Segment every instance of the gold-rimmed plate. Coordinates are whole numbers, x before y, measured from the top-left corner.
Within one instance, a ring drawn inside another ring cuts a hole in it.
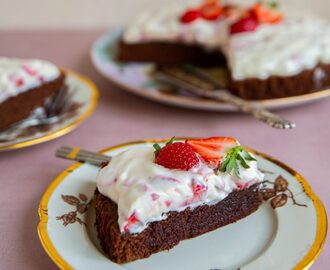
[[[87,119],[92,113],[97,105],[98,95],[98,90],[94,83],[87,78],[75,72],[68,70],[64,70],[66,77],[65,82],[67,89],[67,96],[69,99],[67,102],[67,111],[59,121],[52,124],[28,128],[21,132],[18,132],[17,135],[9,140],[0,140],[0,152],[17,149],[37,144],[51,140],[64,135],[70,132]]]
[[[116,61],[117,45],[122,33],[122,29],[116,29],[116,30],[106,33],[95,41],[91,49],[91,59],[96,69],[106,78],[124,90],[147,99],[169,105],[186,108],[210,111],[236,111],[238,109],[229,104],[199,97],[193,96],[185,91],[179,89],[173,90],[155,80],[151,75],[151,71],[154,69],[154,65],[149,63],[120,62]],[[330,89],[323,90],[303,95],[281,98],[255,101],[255,103],[269,109],[273,110],[297,106],[313,102],[330,96]]]
[[[39,237],[44,248],[60,269],[111,269],[115,270],[134,269],[152,270],[178,269],[205,270],[214,269],[239,270],[271,269],[275,270],[298,269],[308,269],[318,256],[326,239],[327,229],[327,218],[324,206],[316,194],[312,190],[306,179],[283,163],[272,158],[267,155],[251,150],[255,153],[260,167],[266,174],[266,179],[272,182],[280,176],[286,180],[294,200],[290,199],[279,208],[273,209],[268,201],[264,202],[257,212],[238,222],[205,234],[199,237],[183,241],[171,250],[157,253],[146,259],[140,260],[122,265],[111,262],[102,252],[99,246],[94,226],[95,216],[92,200],[95,189],[95,178],[98,171],[97,167],[87,164],[76,163],[60,174],[51,184],[43,196],[39,208],[40,222],[38,226]],[[144,145],[152,146],[157,140],[148,140],[119,145],[107,149],[101,152],[114,156],[130,147],[139,147]]]

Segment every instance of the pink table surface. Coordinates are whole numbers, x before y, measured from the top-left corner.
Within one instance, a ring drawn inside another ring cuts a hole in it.
[[[330,98],[322,101],[301,107],[282,110],[281,115],[296,122],[298,128],[288,131],[272,129],[248,116],[236,113],[226,113],[206,112],[182,109],[163,105],[139,98],[121,91],[99,75],[93,67],[89,58],[89,50],[93,42],[103,31],[46,31],[42,32],[0,32],[0,55],[11,57],[36,57],[50,60],[62,67],[75,70],[91,78],[99,87],[101,95],[97,109],[91,117],[75,131],[65,136],[49,142],[16,151],[0,153],[1,186],[0,191],[0,269],[56,269],[55,264],[50,260],[40,244],[37,233],[38,215],[38,204],[46,188],[56,176],[71,163],[54,158],[54,152],[61,145],[71,145],[96,150],[127,141],[148,138],[161,138],[173,136],[201,136],[228,135],[236,137],[245,145],[278,158],[294,168],[308,179],[314,190],[323,201],[328,210],[330,206],[329,153],[330,143]],[[312,269],[329,269],[330,261],[330,242],[328,241]]]

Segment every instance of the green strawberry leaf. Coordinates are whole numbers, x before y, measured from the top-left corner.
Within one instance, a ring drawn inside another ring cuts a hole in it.
[[[244,159],[239,153],[237,156],[237,158],[240,162],[240,164],[241,164],[243,168],[247,169],[250,168],[250,167]]]
[[[166,146],[172,144],[174,142],[175,138],[175,136],[173,136],[170,140],[166,142]]]
[[[222,172],[226,172],[231,175],[233,170],[239,177],[239,164],[245,169],[251,168],[250,167],[247,161],[256,161],[256,159],[249,153],[240,146],[238,146],[229,150],[226,156],[224,161],[222,162],[220,167],[219,167],[218,171]]]
[[[155,156],[156,158],[159,153],[161,149],[160,145],[156,143],[156,144],[153,145],[153,146],[155,150],[154,151]]]

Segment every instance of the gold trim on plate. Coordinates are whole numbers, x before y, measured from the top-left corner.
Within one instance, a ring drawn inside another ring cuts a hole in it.
[[[78,78],[82,82],[87,85],[91,93],[91,100],[89,106],[86,111],[81,114],[76,120],[70,123],[66,126],[52,132],[41,137],[35,138],[17,143],[12,144],[3,146],[0,146],[0,152],[3,151],[17,149],[25,147],[30,146],[44,142],[57,138],[66,134],[73,130],[90,116],[96,107],[99,95],[99,92],[95,84],[91,80],[84,76],[70,70],[64,70],[65,74]]]
[[[303,259],[292,269],[295,270],[301,270],[308,269],[316,259],[320,253],[324,245],[327,234],[327,224],[328,224],[326,211],[321,201],[318,197],[312,190],[307,180],[294,170],[282,162],[275,159],[265,154],[256,151],[252,149],[246,148],[251,152],[263,158],[272,162],[288,172],[300,183],[303,189],[313,202],[316,211],[317,221],[317,228],[315,240]],[[48,234],[47,228],[48,216],[48,203],[52,194],[57,187],[65,178],[69,174],[84,164],[79,162],[72,165],[55,178],[44,194],[39,205],[39,213],[40,221],[38,225],[38,235],[43,246],[47,253],[59,268],[65,270],[75,269],[65,261],[61,256],[52,243]],[[135,141],[117,145],[100,151],[102,153],[115,150],[124,147],[138,144],[149,143],[159,143],[168,141],[166,140],[162,140],[146,139],[148,140]],[[179,140],[184,138],[176,138]]]

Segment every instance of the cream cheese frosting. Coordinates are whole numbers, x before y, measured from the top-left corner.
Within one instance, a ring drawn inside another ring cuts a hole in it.
[[[221,43],[223,45],[228,38],[227,24],[225,20],[212,21],[202,20],[197,20],[192,23],[186,24],[182,24],[179,19],[182,13],[187,9],[200,4],[201,0],[194,0],[192,1],[171,3],[167,6],[158,10],[146,11],[139,16],[125,31],[123,35],[123,38],[126,43],[134,43],[154,41],[180,41],[189,44],[200,44],[209,49],[217,49]]]
[[[60,70],[53,64],[49,62],[43,60],[31,59],[23,59],[0,57],[0,103],[3,102],[9,98],[20,94],[36,87],[38,87],[45,83],[53,80],[57,78],[60,74]]]
[[[296,75],[306,69],[314,69],[319,63],[330,64],[330,24],[327,20],[310,15],[303,15],[285,16],[284,20],[277,24],[262,24],[255,31],[229,35],[230,22],[225,19],[210,21],[199,19],[187,24],[180,23],[179,17],[190,7],[194,7],[202,2],[193,0],[183,3],[174,3],[156,11],[146,12],[127,28],[123,36],[125,43],[134,43],[155,41],[176,42],[182,42],[188,44],[198,44],[210,50],[221,50],[226,56],[233,80],[242,80],[250,78],[266,79],[272,76],[289,76]]]
[[[162,220],[166,218],[168,212],[173,211],[182,211],[190,206],[191,209],[204,204],[211,205],[217,203],[226,197],[234,190],[245,188],[263,180],[263,173],[257,169],[257,161],[247,161],[250,168],[246,169],[239,165],[238,169],[239,176],[235,173],[230,174],[220,172],[216,174],[213,169],[200,160],[199,165],[187,171],[179,170],[171,170],[154,163],[154,149],[150,146],[143,147],[133,147],[113,157],[111,161],[108,165],[101,169],[97,176],[97,187],[100,193],[109,198],[117,204],[119,217],[118,222],[121,232],[140,233],[147,227],[150,222]]]
[[[329,22],[323,19],[312,16],[308,17],[296,17],[288,18],[279,24],[271,25],[267,24],[261,25],[253,32],[242,33],[231,36],[226,47],[222,47],[226,55],[233,78],[237,80],[242,80],[248,78],[253,78],[266,79],[271,76],[290,76],[298,74],[306,69],[313,69],[319,64],[330,64],[330,26]]]

